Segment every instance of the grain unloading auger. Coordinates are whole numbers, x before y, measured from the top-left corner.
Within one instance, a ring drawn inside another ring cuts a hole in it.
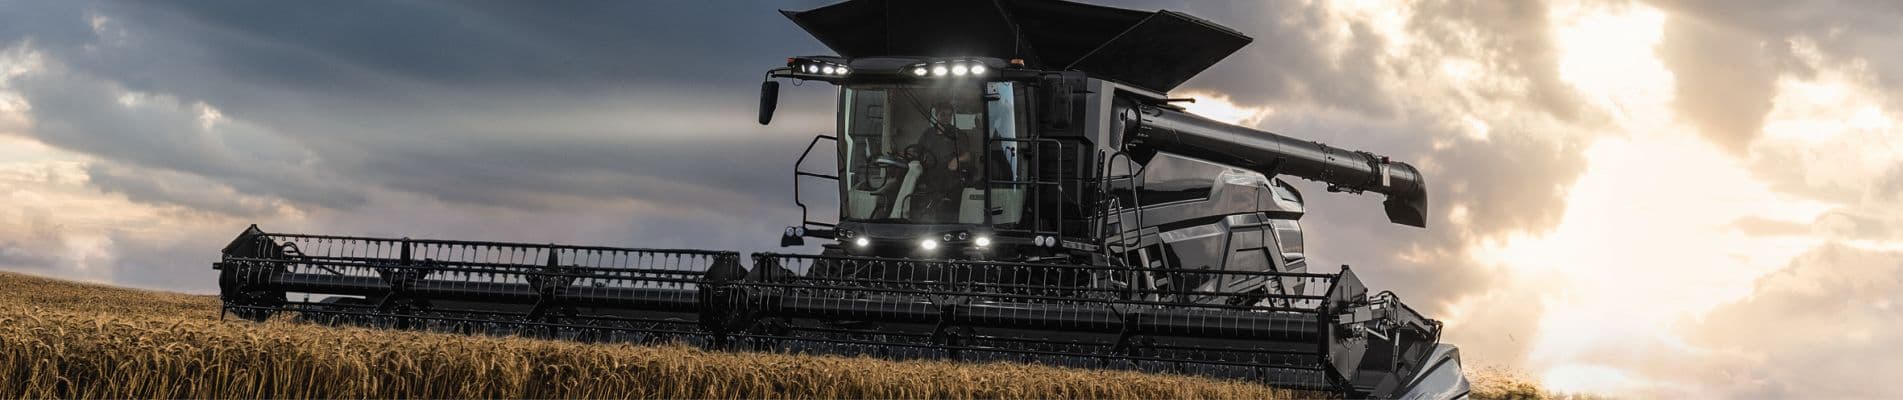
[[[1165,93],[1252,40],[1226,28],[1173,11],[1144,12],[1048,0],[937,2],[855,0],[786,15],[839,55],[789,58],[763,85],[760,122],[771,121],[780,79],[825,82],[840,86],[837,134],[816,136],[800,163],[824,140],[837,159],[832,171],[794,170],[796,200],[805,181],[826,181],[839,197],[838,219],[790,226],[781,238],[783,246],[823,239],[817,255],[579,246],[266,233],[253,226],[230,244],[217,266],[226,311],[254,321],[285,313],[309,321],[486,334],[521,334],[590,341],[683,342],[711,348],[981,361],[1003,360],[1252,379],[1286,387],[1337,391],[1355,397],[1452,398],[1467,393],[1456,349],[1439,341],[1440,328],[1386,292],[1370,293],[1350,270],[1309,272],[1300,224],[1305,200],[1282,176],[1325,182],[1331,191],[1383,193],[1383,210],[1394,223],[1425,227],[1425,184],[1417,169],[1387,158],[1208,120],[1185,112]]]

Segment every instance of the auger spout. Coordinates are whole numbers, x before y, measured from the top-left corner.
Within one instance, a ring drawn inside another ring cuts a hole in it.
[[[1124,104],[1120,110],[1126,151],[1168,151],[1253,170],[1269,176],[1288,175],[1325,183],[1333,190],[1359,193],[1364,191],[1385,194],[1384,209],[1391,222],[1425,228],[1426,196],[1424,178],[1414,166],[1368,152],[1343,149],[1325,144],[1229,124],[1161,106]]]

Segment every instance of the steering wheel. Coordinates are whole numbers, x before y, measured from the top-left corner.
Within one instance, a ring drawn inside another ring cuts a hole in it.
[[[900,155],[901,159],[916,161],[920,162],[923,167],[930,168],[937,165],[937,155],[924,151],[924,148],[919,144],[914,143],[903,148]]]
[[[907,168],[907,162],[918,158],[910,154],[924,154],[928,157],[934,157],[921,151],[918,144],[905,147],[899,154],[886,153],[876,157],[869,163],[862,164],[858,167],[862,173],[877,168],[891,169],[896,168],[900,169]],[[891,187],[892,183],[903,178],[888,176],[881,180],[881,184],[874,186],[869,183],[870,179],[866,179],[857,184],[859,189],[875,192],[882,192]]]

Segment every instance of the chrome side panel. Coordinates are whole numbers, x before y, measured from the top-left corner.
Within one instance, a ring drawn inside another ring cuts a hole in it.
[[[1471,389],[1470,381],[1465,377],[1457,347],[1449,344],[1439,344],[1428,359],[1428,367],[1412,379],[1408,387],[1404,388],[1398,398],[1411,400],[1446,399],[1467,399]]]

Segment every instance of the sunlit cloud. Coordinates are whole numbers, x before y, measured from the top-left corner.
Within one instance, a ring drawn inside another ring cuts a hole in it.
[[[1229,96],[1222,94],[1190,91],[1178,94],[1180,97],[1196,99],[1194,102],[1178,103],[1190,113],[1209,118],[1215,120],[1243,126],[1256,126],[1272,114],[1272,110],[1266,107],[1239,105],[1233,102]]]
[[[1826,207],[1775,193],[1716,147],[1685,133],[1640,135],[1630,139],[1605,139],[1587,151],[1592,165],[1572,190],[1563,222],[1549,234],[1509,240],[1481,253],[1486,257],[1537,279],[1512,282],[1538,289],[1543,310],[1526,365],[1561,387],[1604,383],[1592,391],[1640,394],[1651,385],[1670,383],[1649,380],[1641,369],[1670,359],[1692,357],[1696,351],[1664,328],[1684,318],[1700,315],[1721,304],[1746,296],[1755,278],[1778,268],[1818,241],[1807,237],[1751,237],[1732,230],[1734,220],[1750,217],[1809,222]],[[1584,380],[1574,375],[1608,368],[1626,372]]]
[[[1562,78],[1614,118],[1609,122],[1619,135],[1596,140],[1586,152],[1590,166],[1568,195],[1565,220],[1547,234],[1521,236],[1483,246],[1482,257],[1521,273],[1511,284],[1536,288],[1544,310],[1524,365],[1557,390],[1644,396],[1711,394],[1709,376],[1682,372],[1687,369],[1725,368],[1740,356],[1671,328],[1753,295],[1755,281],[1789,266],[1797,257],[1831,239],[1809,229],[1766,237],[1737,230],[1739,220],[1772,221],[1805,227],[1843,204],[1792,192],[1793,186],[1763,172],[1767,156],[1779,159],[1772,168],[1792,174],[1804,192],[1833,185],[1852,193],[1870,193],[1869,184],[1903,158],[1895,149],[1899,137],[1886,111],[1834,68],[1821,65],[1818,78],[1779,77],[1774,102],[1752,156],[1742,158],[1698,136],[1672,112],[1674,76],[1653,54],[1665,19],[1659,11],[1639,4],[1555,6]],[[1778,335],[1787,333],[1739,331],[1738,336]]]
[[[1872,200],[1858,197],[1874,194],[1873,185],[1881,183],[1888,170],[1903,160],[1903,130],[1898,129],[1896,113],[1885,108],[1881,93],[1870,90],[1872,78],[1855,65],[1835,66],[1827,64],[1809,51],[1798,51],[1800,58],[1815,65],[1816,71],[1812,77],[1782,76],[1776,82],[1777,92],[1763,128],[1763,135],[1752,147],[1752,157],[1758,160],[1758,169],[1768,176],[1787,181],[1786,185],[1824,193],[1838,201],[1853,202]],[[1810,47],[1799,41],[1796,47],[1801,50]]]
[[[1579,91],[1598,108],[1608,111],[1622,123],[1659,127],[1671,118],[1669,107],[1673,98],[1673,75],[1654,54],[1661,39],[1664,15],[1660,10],[1642,5],[1577,1],[1564,1],[1555,3],[1548,16],[1555,20],[1555,44],[1560,54],[1558,67],[1559,77]]]

